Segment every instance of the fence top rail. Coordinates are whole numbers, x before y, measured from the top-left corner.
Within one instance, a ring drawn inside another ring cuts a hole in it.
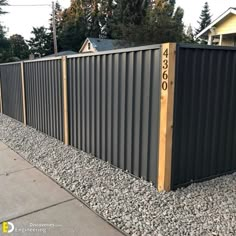
[[[114,54],[121,53],[132,52],[148,50],[156,49],[160,49],[162,45],[158,44],[152,44],[154,45],[150,45],[144,46],[134,47],[119,49],[105,51],[92,53],[81,53],[65,56],[68,58],[69,58],[88,57],[100,55]],[[15,62],[5,63],[0,64],[0,66],[10,65],[15,64],[20,64],[21,62],[26,63],[31,63],[44,61],[61,60],[63,56],[53,56],[55,57],[38,58],[40,59],[27,60]]]
[[[0,64],[0,66],[11,65],[15,64],[19,64],[23,63],[21,62],[26,63],[38,62],[45,61],[59,60],[63,57],[62,56],[58,56],[56,57],[52,57],[42,58],[30,60],[25,60],[14,62],[4,63]]]
[[[26,60],[22,62],[26,63],[31,63],[36,62],[47,61],[58,60],[62,59],[62,56],[55,56],[53,57],[48,57],[35,59],[31,60]]]
[[[198,49],[207,50],[234,50],[235,52],[236,48],[236,47],[228,46],[220,46],[208,45],[192,44],[180,43],[176,45],[178,46],[176,47],[181,48]]]
[[[67,58],[71,58],[86,57],[96,56],[101,55],[114,54],[130,52],[142,51],[146,50],[159,49],[161,48],[161,45],[159,44],[152,44],[154,45],[140,46],[136,47],[132,47],[120,49],[109,50],[105,51],[90,53],[80,53],[72,55],[67,56]]]
[[[0,64],[0,66],[11,65],[19,64],[20,66],[21,62],[22,61],[18,61],[16,62],[12,62],[4,63]]]

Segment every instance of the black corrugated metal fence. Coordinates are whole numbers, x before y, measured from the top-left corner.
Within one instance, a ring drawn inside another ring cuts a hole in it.
[[[231,48],[183,45],[179,45],[177,49],[174,109],[173,150],[172,148],[172,187],[175,188],[194,182],[231,172],[236,170],[236,86],[236,48]]]

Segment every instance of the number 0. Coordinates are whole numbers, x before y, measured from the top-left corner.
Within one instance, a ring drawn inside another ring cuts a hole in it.
[[[163,81],[162,84],[162,88],[163,90],[167,90],[167,88],[168,86],[166,81]]]

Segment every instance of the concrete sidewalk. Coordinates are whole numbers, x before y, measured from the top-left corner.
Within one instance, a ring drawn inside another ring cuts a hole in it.
[[[15,229],[11,235],[62,235],[69,236],[73,235],[80,236],[121,236],[122,234],[102,219],[95,214],[79,201],[46,176],[36,169],[17,154],[0,142],[0,223],[5,222],[9,222],[13,223]],[[11,230],[12,226],[8,224],[8,230]],[[1,228],[0,235],[2,235],[2,226]]]

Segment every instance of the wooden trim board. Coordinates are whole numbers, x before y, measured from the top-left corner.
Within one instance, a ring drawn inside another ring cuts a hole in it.
[[[158,190],[161,191],[170,191],[171,187],[171,173],[172,151],[172,144],[173,122],[174,93],[175,71],[175,63],[176,43],[166,43],[162,44],[161,65],[161,89],[160,112],[160,116],[159,139],[159,144],[158,167],[158,178],[157,176]]]
[[[25,127],[27,125],[26,110],[25,90],[25,86],[24,71],[24,62],[21,62],[21,74],[22,90],[22,96],[23,112],[23,121]]]
[[[3,113],[3,109],[2,98],[2,93],[1,80],[0,83],[0,112]]]
[[[69,145],[69,135],[68,118],[68,102],[67,85],[67,58],[68,57],[64,56],[62,58],[62,68],[63,90],[63,105],[64,123],[64,143],[67,145]]]

